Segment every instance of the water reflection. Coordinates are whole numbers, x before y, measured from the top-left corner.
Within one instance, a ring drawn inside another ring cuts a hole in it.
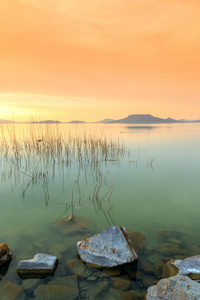
[[[135,130],[146,130],[158,128],[160,127],[156,126],[128,126],[125,128]]]

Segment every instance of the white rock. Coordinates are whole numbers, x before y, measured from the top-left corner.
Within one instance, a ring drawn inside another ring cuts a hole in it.
[[[50,274],[54,272],[57,265],[58,260],[56,256],[54,256],[47,254],[37,253],[33,258],[28,260],[24,260],[20,261],[18,265],[17,272],[19,275],[28,274]]]
[[[179,259],[171,263],[174,264],[179,270],[179,274],[183,275],[187,275],[191,273],[194,274],[200,274],[200,255],[195,255],[197,256],[194,256],[187,258],[183,260],[181,260]]]
[[[77,245],[78,251],[81,258],[84,261],[98,267],[112,267],[120,265],[131,262],[137,259],[138,257],[132,245],[130,240],[127,235],[127,231],[126,228],[115,226],[112,227],[108,228],[101,233],[89,238],[83,240],[78,242]]]
[[[178,300],[195,300],[200,299],[200,284],[190,279],[189,277],[180,275],[175,275],[177,276],[169,277],[170,278],[160,280],[157,284],[148,288],[146,296],[146,300]]]

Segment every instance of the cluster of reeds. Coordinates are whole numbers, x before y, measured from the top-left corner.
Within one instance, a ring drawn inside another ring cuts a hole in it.
[[[3,182],[8,179],[12,182],[12,191],[14,186],[21,185],[22,189],[22,197],[24,198],[28,189],[31,185],[42,184],[44,195],[45,204],[48,206],[49,195],[48,186],[50,180],[54,180],[57,175],[61,174],[64,187],[64,170],[67,170],[68,174],[73,174],[77,189],[77,194],[80,207],[81,205],[81,194],[79,182],[80,178],[84,178],[86,183],[92,180],[94,187],[93,195],[89,195],[88,197],[93,205],[96,213],[102,212],[105,216],[108,222],[114,218],[112,209],[115,204],[110,204],[110,198],[114,189],[113,185],[105,192],[105,187],[108,188],[107,182],[108,170],[107,165],[112,164],[118,165],[124,157],[129,157],[128,162],[135,165],[136,169],[140,159],[141,153],[140,148],[136,154],[131,152],[121,140],[106,136],[103,132],[98,133],[94,131],[91,131],[84,127],[71,131],[70,127],[60,128],[61,125],[56,125],[46,124],[44,125],[31,123],[24,126],[25,130],[20,133],[17,131],[15,125],[0,125],[0,178]],[[70,209],[74,210],[73,198],[74,192],[72,192],[72,199],[71,203],[65,202],[65,213]],[[147,164],[153,169],[152,165],[154,158],[147,159]],[[107,200],[104,206],[105,198]],[[68,132],[64,131],[68,128]]]
[[[24,197],[28,188],[32,184],[43,183],[46,200],[49,198],[47,185],[50,176],[54,178],[58,168],[62,173],[64,169],[77,173],[75,183],[79,183],[80,176],[83,175],[86,181],[88,176],[92,179],[94,184],[104,181],[107,175],[103,169],[106,164],[112,162],[119,162],[126,152],[126,148],[123,142],[118,139],[114,140],[103,133],[96,134],[95,132],[87,131],[84,127],[81,132],[76,130],[72,132],[71,131],[65,132],[64,130],[60,131],[59,125],[49,125],[27,124],[24,131],[20,133],[16,133],[15,125],[1,125],[0,138],[0,166],[1,175],[3,180],[14,177],[16,184],[20,182],[20,178],[26,179],[22,186],[22,196]]]
[[[120,140],[113,141],[111,137],[109,139],[104,134],[97,136],[91,133],[87,134],[85,130],[83,134],[76,133],[72,134],[69,131],[68,136],[64,136],[59,130],[59,124],[55,127],[50,125],[41,125],[31,124],[26,135],[24,133],[17,136],[15,132],[15,126],[9,127],[1,124],[0,150],[1,154],[4,158],[7,157],[14,160],[13,162],[17,165],[24,164],[28,167],[32,159],[46,163],[52,162],[53,164],[58,163],[63,164],[68,167],[75,164],[78,167],[82,168],[86,167],[92,169],[97,167],[100,163],[110,161],[118,161],[125,151],[125,146]]]

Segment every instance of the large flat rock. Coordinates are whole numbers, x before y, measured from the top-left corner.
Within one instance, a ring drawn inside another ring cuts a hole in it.
[[[56,268],[58,260],[57,257],[47,254],[37,253],[33,258],[28,260],[24,260],[20,261],[18,265],[17,272],[19,276],[24,278],[33,277],[41,277],[38,275],[48,275],[53,274]]]
[[[126,228],[115,226],[111,226],[113,227],[108,228],[101,233],[97,234],[92,237],[82,240],[77,243],[77,248],[80,256],[83,261],[88,263],[95,267],[113,267],[127,263],[131,262],[137,259],[138,257],[133,247],[129,238],[128,237]]]
[[[146,300],[169,300],[167,299],[174,300],[195,300],[200,299],[200,284],[190,279],[189,277],[181,275],[178,275],[165,279],[160,280],[157,284],[148,288],[146,296]]]

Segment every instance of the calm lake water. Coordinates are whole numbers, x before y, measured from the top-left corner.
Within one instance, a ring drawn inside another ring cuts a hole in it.
[[[76,241],[82,239],[81,235],[63,239],[61,233],[57,231],[55,222],[72,214],[89,219],[88,224],[93,228],[92,233],[97,233],[115,224],[131,230],[137,230],[144,234],[146,239],[145,246],[146,252],[140,256],[148,257],[147,249],[159,249],[161,241],[157,234],[159,229],[173,230],[184,234],[186,244],[194,245],[199,249],[200,204],[200,123],[192,124],[174,124],[140,125],[137,129],[135,125],[99,124],[73,124],[48,125],[50,129],[58,135],[69,136],[79,135],[104,136],[111,143],[117,142],[117,152],[113,151],[111,156],[99,162],[97,170],[91,163],[84,163],[81,169],[71,156],[70,165],[62,161],[62,157],[57,156],[47,160],[42,156],[38,159],[31,156],[25,159],[22,154],[19,170],[13,155],[5,155],[4,151],[1,152],[0,167],[0,243],[6,242],[15,255],[1,283],[2,284],[5,278],[22,285],[22,281],[14,272],[20,259],[28,259],[38,252],[47,253],[48,249],[57,243],[66,243],[66,251],[60,259],[59,266],[54,276],[65,277],[61,266],[66,264],[67,259],[77,259]],[[30,125],[15,125],[15,135],[22,140],[27,135]],[[36,126],[35,134],[41,140],[41,125]],[[7,136],[7,128],[12,132],[13,125],[4,126],[5,135]],[[135,287],[144,292],[146,287],[141,284]],[[81,293],[80,298],[89,298],[86,294]],[[37,173],[37,180],[32,181],[32,176]],[[33,290],[27,297],[34,298]],[[47,279],[42,279],[43,283],[47,284]],[[99,201],[95,199],[97,192]],[[128,289],[134,289],[133,285]]]

